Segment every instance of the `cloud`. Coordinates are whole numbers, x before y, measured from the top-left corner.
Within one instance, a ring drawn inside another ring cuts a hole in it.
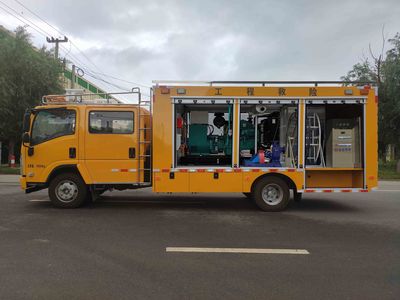
[[[400,2],[396,0],[388,1],[322,1],[273,1],[259,0],[249,1],[159,1],[129,0],[115,1],[55,1],[31,0],[23,3],[50,22],[74,41],[98,68],[97,69],[73,47],[69,53],[78,58],[90,68],[132,81],[150,85],[152,79],[207,80],[336,80],[343,75],[366,53],[370,42],[374,51],[380,51],[382,25],[390,38],[400,29]],[[34,18],[20,6],[26,17]],[[50,28],[46,29],[52,34],[57,34]]]

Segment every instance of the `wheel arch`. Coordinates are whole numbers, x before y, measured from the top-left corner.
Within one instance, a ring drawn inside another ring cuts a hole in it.
[[[46,183],[48,186],[52,180],[57,176],[64,173],[73,173],[78,175],[84,180],[76,164],[69,164],[67,165],[61,165],[54,168],[51,172],[47,178]]]
[[[295,183],[290,177],[280,173],[267,173],[257,177],[257,178],[252,184],[251,188],[251,192],[252,192],[259,181],[265,178],[279,178],[286,182],[287,186],[288,184],[289,189],[294,189],[292,190],[297,191],[297,188]]]

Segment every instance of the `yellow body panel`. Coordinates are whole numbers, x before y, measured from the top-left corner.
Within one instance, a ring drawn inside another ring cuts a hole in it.
[[[240,192],[243,190],[242,185],[242,173],[227,172],[215,173],[218,174],[218,179],[214,179],[214,172],[204,172],[200,173],[194,172],[189,174],[190,187],[189,190],[191,192]]]
[[[168,172],[157,172],[159,173],[154,173],[154,180],[155,180],[154,184],[157,184],[161,190],[167,190],[170,192],[188,192],[189,190],[189,177],[187,173],[179,173],[181,172],[174,173],[174,179],[170,179],[170,173]]]

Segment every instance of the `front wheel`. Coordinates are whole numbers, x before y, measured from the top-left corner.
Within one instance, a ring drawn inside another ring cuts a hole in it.
[[[66,174],[61,174],[55,177],[50,183],[48,191],[50,200],[54,206],[62,208],[76,208],[81,206],[85,201],[88,195],[88,190],[84,182],[80,176],[74,173],[64,173]]]
[[[290,198],[290,193],[289,188],[286,182],[280,178],[271,176],[260,179],[256,184],[252,192],[254,200],[259,208],[265,211],[280,211],[284,210],[287,206],[289,202]]]
[[[243,195],[244,195],[250,200],[252,200],[252,193],[246,192],[244,192]]]

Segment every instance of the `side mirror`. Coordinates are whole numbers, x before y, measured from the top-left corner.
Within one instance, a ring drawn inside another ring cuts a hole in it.
[[[29,144],[30,142],[30,136],[28,132],[24,132],[22,136],[22,143],[25,144]]]
[[[28,156],[33,156],[34,152],[34,148],[32,147],[28,147]]]
[[[23,132],[29,132],[30,130],[30,120],[31,110],[27,109],[24,114],[23,123]]]

